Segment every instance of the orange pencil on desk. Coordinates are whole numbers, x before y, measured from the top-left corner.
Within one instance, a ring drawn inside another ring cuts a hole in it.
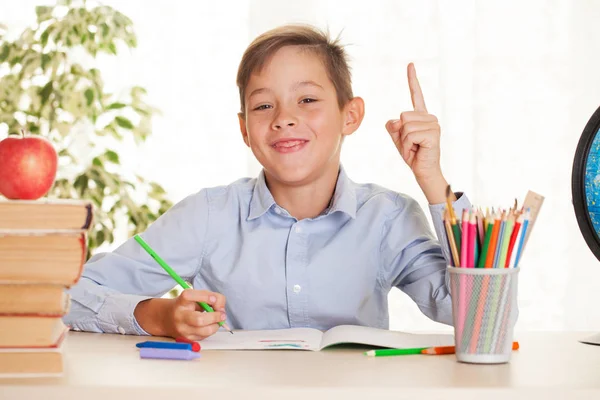
[[[443,346],[441,347],[433,347],[425,349],[421,351],[421,354],[434,355],[438,355],[455,354],[455,346]],[[519,348],[519,343],[517,342],[513,342],[512,346],[512,350],[518,350]]]

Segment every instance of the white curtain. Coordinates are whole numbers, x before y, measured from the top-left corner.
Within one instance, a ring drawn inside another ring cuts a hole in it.
[[[467,0],[394,1],[310,0],[291,2],[276,0],[255,0],[231,2],[112,0],[106,2],[133,18],[140,47],[99,61],[107,83],[115,91],[135,84],[147,87],[150,101],[163,112],[155,121],[153,135],[143,149],[126,148],[127,166],[163,184],[175,202],[203,187],[226,184],[240,177],[256,175],[260,167],[240,138],[236,115],[239,105],[235,79],[238,62],[247,44],[259,33],[287,22],[308,22],[341,35],[352,60],[354,91],[366,100],[366,117],[360,130],[345,142],[342,159],[352,179],[359,182],[373,182],[413,196],[426,208],[426,201],[384,129],[384,122],[412,106],[406,80],[406,63],[415,62],[429,111],[437,115],[442,127],[442,163],[445,174],[455,190],[465,191],[476,206],[510,206],[516,196],[521,202],[529,188],[547,197],[522,262],[519,291],[520,313],[517,330],[600,330],[599,283],[600,265],[588,249],[579,232],[571,203],[571,168],[577,140],[589,116],[600,104],[600,41],[598,37],[600,2],[559,0],[501,1]],[[391,329],[440,330],[448,329],[426,319],[406,296],[396,290],[390,296]],[[40,2],[0,0],[0,20],[15,32],[34,21],[34,6]]]

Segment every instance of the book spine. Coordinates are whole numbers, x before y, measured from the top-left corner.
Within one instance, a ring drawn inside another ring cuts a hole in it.
[[[66,286],[69,287],[76,284],[79,280],[82,274],[84,266],[86,261],[87,251],[87,235],[84,231],[80,235],[80,239],[79,239],[81,247],[81,260],[79,269],[71,284]]]

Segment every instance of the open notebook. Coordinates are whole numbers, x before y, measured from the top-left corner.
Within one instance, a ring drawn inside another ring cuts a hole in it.
[[[202,350],[255,350],[288,349],[319,351],[328,347],[339,344],[360,344],[372,346],[392,348],[408,348],[442,346],[449,346],[454,345],[453,334],[416,334],[393,331],[360,326],[342,325],[330,329],[324,332],[310,328],[298,328],[274,330],[236,330],[233,335],[224,331],[220,331],[201,342]]]

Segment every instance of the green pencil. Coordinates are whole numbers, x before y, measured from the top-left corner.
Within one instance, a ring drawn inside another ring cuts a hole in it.
[[[159,256],[156,253],[140,236],[136,234],[134,238],[141,246],[162,268],[184,289],[191,289],[191,287]],[[205,302],[197,302],[206,312],[214,312],[213,308]],[[224,321],[217,323],[232,334],[233,334],[230,328],[226,325]]]
[[[486,231],[484,242],[481,255],[479,258],[477,267],[480,268],[484,268],[491,239],[493,228],[493,222],[489,223],[488,222],[488,227]]]
[[[461,229],[459,225],[457,223],[455,219],[453,224],[452,222],[452,228],[456,244],[457,248],[457,249],[461,249]]]
[[[379,357],[384,356],[407,355],[422,354],[422,351],[427,349],[430,347],[424,347],[420,348],[415,348],[397,349],[393,349],[371,350],[363,353],[368,356]]]

